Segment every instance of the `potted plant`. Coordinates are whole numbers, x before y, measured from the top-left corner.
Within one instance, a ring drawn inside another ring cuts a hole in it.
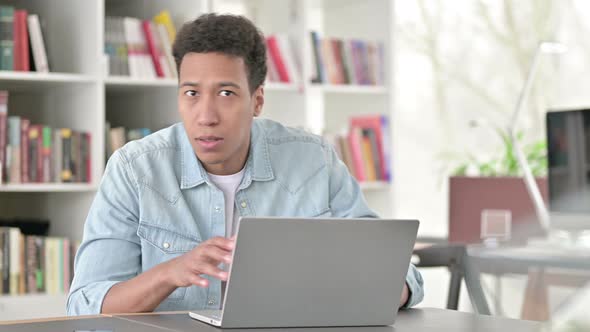
[[[456,243],[479,243],[482,238],[482,225],[486,217],[493,211],[507,217],[509,226],[507,239],[518,242],[525,241],[528,237],[542,235],[542,230],[535,214],[535,209],[527,191],[522,177],[522,173],[515,155],[514,146],[507,132],[499,128],[494,128],[502,142],[502,150],[495,159],[481,160],[472,155],[468,155],[466,160],[455,166],[451,173],[449,184],[449,241]],[[546,144],[544,140],[523,146],[523,151],[525,155],[545,201],[547,201],[547,184],[545,176],[547,171]],[[519,133],[517,137],[520,143],[523,138],[523,134]]]

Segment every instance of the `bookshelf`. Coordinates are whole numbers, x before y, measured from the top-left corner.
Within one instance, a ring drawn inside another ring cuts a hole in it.
[[[177,79],[146,79],[106,75],[108,64],[104,56],[105,16],[130,16],[149,20],[162,9],[168,10],[177,29],[184,22],[210,11],[244,14],[252,19],[266,35],[283,33],[293,37],[300,46],[295,49],[301,65],[301,81],[294,83],[268,82],[265,87],[265,105],[262,116],[277,120],[291,126],[305,128],[317,134],[341,131],[353,115],[378,113],[388,115],[393,124],[393,100],[392,67],[390,61],[385,62],[385,84],[376,86],[356,85],[312,84],[312,53],[309,31],[314,30],[325,36],[336,38],[359,38],[384,42],[386,55],[390,55],[393,37],[393,3],[388,0],[293,0],[285,1],[263,0],[55,0],[0,0],[0,4],[25,9],[40,16],[51,73],[0,71],[0,90],[9,90],[9,114],[29,117],[33,121],[55,127],[67,127],[89,132],[92,136],[92,183],[0,184],[0,217],[23,217],[51,219],[50,235],[81,240],[86,214],[96,192],[105,164],[105,120],[116,126],[135,128],[145,127],[157,130],[180,120],[177,114]],[[65,295],[36,295],[0,296],[0,320],[43,317],[65,314]],[[377,181],[360,184],[370,205],[383,217],[393,217],[394,184]]]

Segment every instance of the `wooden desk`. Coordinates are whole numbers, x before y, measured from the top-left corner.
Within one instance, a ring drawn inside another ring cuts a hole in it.
[[[479,331],[483,332],[506,331],[517,331],[522,332],[537,331],[541,328],[541,324],[536,322],[516,320],[506,318],[472,314],[450,310],[426,308],[401,311],[394,326],[360,327],[316,328],[266,329],[232,329],[231,332],[255,332],[259,331],[270,332],[398,332],[444,331],[465,332]],[[9,324],[0,325],[0,332],[8,331],[13,332],[66,331],[85,330],[104,330],[116,332],[137,332],[141,331],[154,332],[170,331],[185,332],[215,332],[221,329],[191,319],[186,312],[177,312],[173,313],[158,313],[150,314],[86,316],[86,317],[13,322]]]

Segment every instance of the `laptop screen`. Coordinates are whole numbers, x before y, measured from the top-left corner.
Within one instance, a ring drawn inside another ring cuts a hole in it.
[[[583,214],[590,214],[590,109],[582,110],[552,111],[547,113],[546,121],[547,137],[549,206],[552,212]]]

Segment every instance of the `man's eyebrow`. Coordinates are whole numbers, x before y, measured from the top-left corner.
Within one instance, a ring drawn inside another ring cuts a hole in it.
[[[219,87],[223,87],[228,86],[233,87],[239,89],[241,89],[240,85],[236,83],[228,81],[222,81],[224,82],[219,82],[218,85]]]
[[[179,86],[181,87],[188,86],[192,86],[194,87],[199,86],[199,83],[195,82],[187,81],[188,82],[184,82]]]
[[[229,81],[222,81],[217,84],[218,87],[233,87],[239,89],[241,89],[241,86],[239,84]],[[196,82],[188,81],[187,82],[183,82],[180,86],[181,87],[189,86],[190,87],[198,87],[200,84]]]

